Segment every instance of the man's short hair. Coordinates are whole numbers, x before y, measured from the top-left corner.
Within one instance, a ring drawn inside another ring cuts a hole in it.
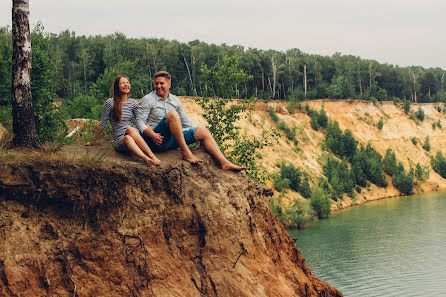
[[[156,79],[158,77],[164,77],[168,80],[170,81],[171,79],[171,75],[166,71],[159,71],[154,74],[154,79]]]

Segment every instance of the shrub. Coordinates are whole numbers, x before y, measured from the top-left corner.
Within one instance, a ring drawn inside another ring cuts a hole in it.
[[[313,130],[317,131],[319,129],[318,118],[317,113],[312,113],[311,120],[310,119],[310,124]]]
[[[430,174],[430,170],[429,166],[421,166],[418,162],[416,165],[415,171],[415,175],[416,179],[420,181],[424,181],[428,179]]]
[[[273,184],[275,189],[280,192],[284,189],[290,187],[290,180],[286,178],[276,177]]]
[[[297,192],[299,192],[300,188],[302,173],[299,168],[294,167],[293,165],[285,162],[283,162],[280,167],[280,174],[282,179],[288,179],[290,182],[289,187],[293,190]]]
[[[429,136],[426,136],[425,142],[422,147],[425,150],[429,152],[431,148],[430,143]]]
[[[317,122],[320,127],[325,128],[327,127],[328,123],[328,118],[326,114],[325,109],[324,110],[323,106],[317,117]]]
[[[400,163],[398,167],[397,173],[393,176],[392,181],[393,184],[402,194],[407,195],[411,194],[413,191],[413,174],[411,173],[406,174],[406,173],[402,164]]]
[[[412,137],[410,138],[412,143],[415,145],[417,145],[417,138],[416,137]]]
[[[410,104],[411,104],[409,100],[406,100],[403,105],[403,110],[405,114],[409,114],[410,110]]]
[[[268,111],[273,121],[277,123],[279,121],[279,117],[278,117],[276,112],[270,105],[268,108]]]
[[[381,130],[382,130],[383,126],[384,123],[383,123],[382,119],[380,119],[377,124],[378,129]]]
[[[436,156],[434,157],[431,156],[431,162],[432,168],[435,172],[439,174],[444,178],[446,178],[446,159],[443,155],[441,151],[437,152]]]
[[[424,111],[420,106],[417,112],[416,111],[416,116],[418,120],[423,121],[425,117],[425,115]]]
[[[327,193],[323,189],[319,187],[315,187],[312,191],[310,200],[311,205],[318,217],[319,218],[326,218],[330,215],[331,211],[331,202],[329,198]]]
[[[393,176],[396,174],[397,170],[397,162],[396,157],[394,152],[391,148],[387,148],[385,156],[382,162],[382,166],[385,173],[391,176]]]

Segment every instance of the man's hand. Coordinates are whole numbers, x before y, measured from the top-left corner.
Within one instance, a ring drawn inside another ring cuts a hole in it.
[[[154,133],[151,137],[151,138],[156,145],[158,146],[162,143],[164,136],[163,136],[159,133]]]

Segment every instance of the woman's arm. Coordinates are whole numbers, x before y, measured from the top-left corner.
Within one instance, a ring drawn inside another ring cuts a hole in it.
[[[94,136],[91,142],[87,142],[85,145],[89,146],[90,145],[94,145],[97,140],[102,133],[106,126],[107,125],[108,117],[113,106],[109,98],[104,104],[103,107],[102,111],[101,120],[97,128]]]
[[[100,136],[105,128],[101,126],[98,126],[96,130],[95,134],[92,140],[90,141],[92,142],[87,142],[85,145],[87,146],[94,145],[97,140]]]

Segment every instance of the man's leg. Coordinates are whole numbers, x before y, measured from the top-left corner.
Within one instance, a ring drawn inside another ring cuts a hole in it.
[[[181,150],[183,155],[183,159],[193,164],[200,162],[201,160],[195,156],[193,154],[186,143],[184,138],[182,126],[180,118],[176,111],[170,111],[166,116],[166,121],[169,127],[170,132],[175,139],[178,145]]]
[[[209,130],[203,127],[199,127],[195,133],[195,138],[200,141],[208,153],[215,158],[220,165],[222,170],[231,170],[237,172],[245,169],[247,167],[242,167],[234,164],[227,159],[226,158],[221,151]]]

